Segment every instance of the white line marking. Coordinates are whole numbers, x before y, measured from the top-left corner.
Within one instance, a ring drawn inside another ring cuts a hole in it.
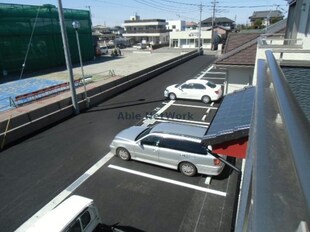
[[[211,108],[214,104],[214,102],[213,102],[210,104]]]
[[[95,164],[90,168],[81,176],[70,185],[53,199],[36,213],[29,219],[20,226],[16,231],[17,232],[24,232],[44,215],[51,210],[61,203],[65,199],[91,176],[97,171],[114,156],[110,151],[108,154],[107,154]]]
[[[157,121],[164,120],[173,121],[182,122],[191,123],[198,124],[202,124],[209,125],[210,123],[198,121],[185,120],[181,119],[170,118],[162,117],[157,117],[155,118]]]
[[[164,106],[162,108],[157,111],[155,115],[159,115],[161,114],[171,106],[175,101],[176,100],[171,100],[167,103],[164,102],[164,104],[163,102]],[[155,120],[154,117],[149,116],[151,117],[144,120],[142,126],[147,126],[151,124],[154,124]]]
[[[218,107],[213,107],[213,104],[211,107],[207,106],[201,106],[193,105],[179,104],[173,104],[173,106],[178,106],[187,107],[196,108],[207,109],[211,108],[212,109],[218,109]],[[213,103],[214,105],[214,102],[210,103],[212,104]]]
[[[156,114],[161,114],[166,110],[172,105],[174,105],[172,104],[176,101],[174,100],[170,100],[168,104],[165,104],[164,108],[163,106],[159,111],[158,110]]]
[[[132,170],[130,169],[124,168],[117,166],[113,165],[109,165],[108,167],[114,169],[125,172],[141,176],[156,180],[184,187],[205,192],[210,193],[221,196],[225,196],[226,198],[226,193],[224,192],[219,191],[206,188],[185,183],[178,181],[172,180],[170,179],[157,176],[141,172]]]
[[[211,108],[209,108],[206,112],[208,115],[211,110]]]
[[[208,115],[203,115],[202,119],[200,120],[204,121],[205,121],[205,120],[207,116]]]
[[[217,77],[212,77],[204,76],[203,79],[208,79],[206,80],[211,79],[220,80],[224,80],[227,78]]]

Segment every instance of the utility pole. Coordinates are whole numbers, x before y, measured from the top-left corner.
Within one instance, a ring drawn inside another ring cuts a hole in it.
[[[202,9],[202,2],[199,6],[200,14],[199,27],[198,42],[198,53],[201,53],[201,23]]]
[[[214,31],[215,17],[215,13],[216,3],[219,3],[214,0],[215,1],[211,2],[213,4],[213,8],[212,21],[212,26],[211,41],[211,50],[214,50]]]
[[[64,23],[64,17],[62,4],[61,0],[58,0],[58,8],[59,18],[61,30],[62,37],[64,49],[64,52],[66,63],[67,68],[69,76],[69,81],[71,93],[72,103],[75,110],[75,114],[79,114],[79,106],[77,100],[76,92],[74,82],[72,67],[71,58],[68,42],[65,24]]]

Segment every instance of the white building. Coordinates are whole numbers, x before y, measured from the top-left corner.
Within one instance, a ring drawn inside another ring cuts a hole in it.
[[[176,31],[170,32],[170,34],[169,47],[178,48],[198,48],[199,32],[199,30],[187,30],[185,31]],[[211,49],[211,40],[212,32],[210,31],[201,31],[201,44],[203,48],[207,49]]]
[[[129,38],[135,42],[133,43],[142,43],[155,45],[156,44],[168,43],[169,32],[166,28],[166,24],[167,24],[166,20],[160,19],[147,19],[141,20],[139,16],[135,15],[136,16],[131,16],[130,20],[126,20],[123,25],[124,29],[125,27],[125,33],[124,31],[123,35],[125,38]]]
[[[174,32],[177,31],[185,31],[186,27],[186,22],[182,20],[170,20],[166,22],[168,23],[166,27],[168,31],[169,30],[170,30]]]

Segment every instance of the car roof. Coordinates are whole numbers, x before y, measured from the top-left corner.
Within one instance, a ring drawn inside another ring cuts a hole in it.
[[[209,81],[208,80],[194,79],[190,79],[185,82],[186,83],[198,83],[206,85]]]
[[[76,195],[73,195],[67,199],[55,208],[47,213],[41,218],[32,226],[26,232],[33,232],[46,231],[47,227],[51,231],[61,231],[74,219],[84,210],[93,203],[93,200],[91,199]]]
[[[202,138],[205,134],[207,130],[206,128],[198,126],[181,124],[180,123],[176,123],[164,122],[165,123],[160,123],[156,125],[152,128],[151,133],[164,133],[176,135],[191,137],[196,138]]]

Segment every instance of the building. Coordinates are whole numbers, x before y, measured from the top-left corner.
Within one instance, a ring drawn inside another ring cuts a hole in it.
[[[182,20],[171,20],[167,21],[167,27],[166,25],[167,30],[175,32],[173,31],[184,31],[186,28],[186,22]]]
[[[217,19],[216,17],[213,24],[214,28],[216,26],[220,26],[226,29],[227,30],[233,30],[235,27],[235,22],[232,20],[225,17],[218,17]],[[202,21],[201,20],[201,25],[202,29],[207,29],[205,30],[212,28],[212,17],[210,17],[206,19]]]
[[[186,26],[185,24],[186,28],[185,30],[194,30],[198,28],[198,24],[195,22],[191,22],[193,21],[189,22],[186,22]]]
[[[178,48],[198,48],[199,34],[199,30],[187,30],[185,31],[180,31],[170,32],[170,36],[169,47]],[[201,31],[201,46],[206,49],[211,49],[211,40],[212,32],[210,31]]]
[[[255,23],[258,19],[259,20],[262,22],[262,26],[268,26],[274,23],[283,19],[284,17],[281,11],[277,10],[273,11],[269,10],[271,11],[254,11],[253,15],[249,17],[252,27]]]
[[[130,20],[126,20],[123,25],[125,29],[125,31],[123,35],[125,38],[130,38],[135,43],[142,43],[154,45],[168,43],[169,32],[166,28],[167,23],[166,20],[162,19],[143,19],[145,20],[140,19],[140,16],[136,15],[135,16],[131,16]]]
[[[0,24],[0,75],[5,76],[12,73],[20,72],[23,66],[25,72],[30,72],[43,69],[65,65],[65,60],[58,13],[56,6],[45,4],[47,5],[40,6],[0,3],[0,13],[1,17]],[[91,25],[90,12],[86,10],[82,10],[64,9],[64,16],[71,57],[73,63],[79,62],[79,58],[75,30],[72,26],[73,21],[80,21],[80,28],[78,31],[82,56],[84,61],[93,59],[95,52],[92,36]]]
[[[260,36],[265,33],[280,33],[285,31],[286,24],[286,20],[282,20],[268,28],[268,31],[262,30],[256,33],[229,33],[227,38],[225,47],[223,50],[223,55],[217,59],[215,63],[216,67],[225,70],[226,74],[226,80],[225,93],[227,94],[235,91],[247,86],[251,85],[255,85],[256,81],[253,75],[256,60],[257,50],[257,41]],[[273,37],[273,43],[278,40]]]
[[[309,180],[310,148],[309,144],[310,138],[309,90],[310,82],[310,55],[309,51],[310,37],[310,0],[288,0],[289,8],[285,35],[274,34],[268,30],[268,34],[262,34],[257,41],[257,50],[255,64],[254,77],[256,92],[255,105],[253,109],[247,154],[247,158],[245,162],[240,196],[237,213],[236,225],[234,231],[309,231],[310,225],[310,195]],[[303,113],[301,108],[309,109]],[[304,115],[308,111],[308,118]]]

